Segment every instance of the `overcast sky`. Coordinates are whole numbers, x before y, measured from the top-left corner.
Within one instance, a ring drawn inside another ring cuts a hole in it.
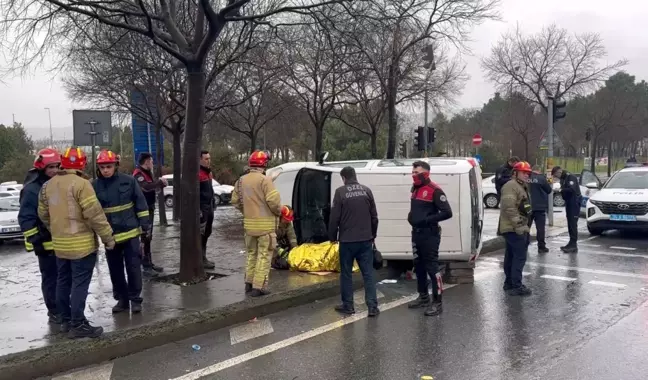
[[[637,0],[545,0],[541,1],[519,0],[501,0],[500,12],[503,20],[487,22],[475,28],[470,45],[473,55],[464,57],[470,77],[459,103],[459,107],[479,107],[491,97],[494,91],[493,85],[484,79],[479,63],[479,57],[489,54],[490,46],[498,40],[501,34],[519,24],[528,33],[538,32],[543,26],[554,23],[575,33],[586,32],[595,32],[601,34],[608,52],[608,61],[615,61],[622,58],[629,59],[629,64],[625,69],[639,80],[648,78],[648,29],[646,25],[648,18],[648,2]],[[71,102],[57,79],[46,74],[37,72],[33,76],[5,80],[5,84],[0,83],[0,123],[10,124],[14,115],[16,121],[21,122],[35,138],[49,137],[49,122],[46,107],[50,107],[55,139],[72,138],[72,110],[83,106]]]

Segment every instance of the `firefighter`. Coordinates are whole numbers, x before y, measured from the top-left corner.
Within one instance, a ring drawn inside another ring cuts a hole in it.
[[[143,256],[142,260],[143,274],[149,277],[154,277],[158,275],[157,272],[162,272],[163,268],[154,264],[152,260],[151,248],[152,232],[155,210],[156,192],[167,185],[166,179],[160,178],[153,180],[153,159],[151,153],[145,152],[139,155],[138,160],[138,165],[134,170],[133,175],[140,187],[144,195],[147,202],[149,214],[149,230],[142,236],[143,246]]]
[[[101,204],[114,233],[115,245],[114,249],[105,251],[113,289],[113,295],[117,303],[112,309],[113,314],[130,310],[134,313],[140,313],[142,309],[142,300],[141,296],[142,282],[140,235],[145,239],[150,227],[149,209],[143,193],[133,177],[118,172],[119,158],[116,154],[109,150],[102,150],[98,155],[96,161],[98,172],[97,180],[93,184],[94,189]]]
[[[205,150],[201,152],[199,174],[199,193],[200,215],[201,241],[202,256],[203,262],[203,268],[210,269],[216,268],[214,262],[207,259],[206,250],[207,242],[212,232],[212,226],[214,218],[215,206],[213,184],[213,177],[211,171],[210,153]]]
[[[60,325],[62,321],[60,314],[57,310],[56,298],[57,268],[56,257],[54,253],[51,234],[38,216],[38,197],[43,184],[58,173],[60,162],[60,154],[55,149],[46,148],[39,151],[33,164],[33,168],[29,172],[23,188],[20,193],[20,209],[18,215],[18,220],[25,239],[25,247],[28,252],[33,252],[37,255],[41,277],[41,287],[45,304],[48,311],[48,323]]]
[[[291,207],[284,204],[281,209],[281,216],[278,224],[276,233],[277,237],[277,246],[275,249],[272,261],[272,267],[276,269],[287,269],[287,260],[289,251],[297,246],[297,240],[294,228],[292,223],[294,219],[294,213]]]
[[[249,173],[244,175],[236,182],[232,197],[232,204],[243,213],[244,219],[245,244],[247,249],[247,256],[245,280],[245,287],[250,296],[256,297],[269,294],[267,287],[272,255],[276,244],[276,238],[277,218],[281,216],[281,203],[280,194],[275,188],[271,179],[263,174],[271,157],[266,152],[256,151],[251,154],[248,161]]]
[[[100,237],[108,250],[116,247],[112,229],[97,198],[92,185],[83,172],[87,161],[85,153],[79,148],[71,147],[61,157],[61,170],[51,179],[44,184],[39,195],[38,216],[51,233],[54,249],[57,259],[58,276],[56,295],[58,309],[62,317],[62,332],[68,332],[68,338],[99,337],[103,332],[103,328],[92,326],[85,317],[84,312],[88,290],[97,259],[98,243],[96,235]]]
[[[443,284],[442,277],[439,271],[439,249],[441,238],[441,231],[440,222],[451,218],[453,214],[446,196],[442,189],[429,179],[430,169],[429,163],[422,161],[415,161],[413,165],[412,175],[413,179],[413,186],[411,192],[411,207],[408,216],[408,221],[412,228],[412,244],[414,256],[414,263],[417,280],[417,289],[420,296],[407,306],[411,309],[426,307],[425,316],[438,316],[442,311],[442,300]],[[428,275],[431,280],[432,286],[432,299],[430,299],[428,288]]]
[[[506,243],[504,266],[505,280],[503,289],[511,296],[524,296],[531,295],[532,291],[522,283],[522,274],[526,261],[529,242],[529,226],[528,222],[532,210],[528,188],[529,177],[532,171],[530,166],[526,161],[522,161],[513,166],[512,179],[502,187],[502,198],[500,206],[500,216],[498,232],[504,236]]]
[[[577,253],[578,251],[577,243],[578,237],[578,221],[580,216],[581,200],[582,199],[580,187],[578,179],[572,174],[564,170],[559,166],[555,166],[552,170],[551,174],[555,179],[560,181],[560,191],[565,203],[565,211],[567,220],[569,237],[569,241],[567,245],[560,248],[564,253]]]

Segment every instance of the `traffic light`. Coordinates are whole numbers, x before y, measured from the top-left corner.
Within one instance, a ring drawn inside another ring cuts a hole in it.
[[[424,133],[425,133],[424,127],[420,126],[416,128],[415,135],[415,144],[417,148],[418,151],[424,151],[425,149],[425,137]]]
[[[562,99],[554,99],[552,103],[553,107],[553,119],[554,123],[560,119],[565,118],[566,114],[567,113],[563,110],[566,106],[566,101]]]
[[[436,134],[436,129],[432,127],[427,127],[427,134],[428,138],[427,139],[427,143],[430,144],[435,142]]]
[[[421,50],[425,54],[422,59],[425,62],[423,66],[426,69],[435,70],[436,68],[434,57],[434,49],[433,45],[428,45]]]
[[[400,154],[402,158],[407,158],[407,141],[404,141],[400,146]]]
[[[587,128],[585,134],[585,138],[587,142],[588,140],[588,143],[591,139],[591,129],[589,128]]]

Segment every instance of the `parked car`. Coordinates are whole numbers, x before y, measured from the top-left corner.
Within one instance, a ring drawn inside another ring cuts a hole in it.
[[[495,184],[495,174],[482,180],[483,197],[484,204],[486,208],[497,208],[499,205],[499,199],[497,195]],[[559,191],[560,189],[560,183],[553,183],[554,197],[554,207],[564,207],[564,201]]]
[[[22,239],[23,237],[18,221],[18,212],[20,208],[19,198],[17,195],[12,197],[6,197],[0,198],[0,244],[7,240],[18,239]]]
[[[214,202],[215,206],[226,204],[230,203],[231,199],[231,195],[234,187],[230,185],[220,185],[217,181],[212,179],[212,186],[214,190]],[[163,190],[164,197],[165,201],[165,205],[170,208],[173,207],[173,175],[164,175],[163,178],[166,179],[168,184]]]
[[[10,182],[6,182],[0,183],[0,192],[6,192],[11,193],[17,196],[18,196],[24,185],[20,184],[19,184],[15,181],[8,181]]]

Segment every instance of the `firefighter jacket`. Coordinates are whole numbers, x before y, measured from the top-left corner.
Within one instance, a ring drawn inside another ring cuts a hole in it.
[[[292,222],[280,221],[278,225],[276,233],[278,246],[287,249],[292,249],[298,246],[296,234]]]
[[[149,210],[155,210],[156,194],[157,190],[165,187],[161,179],[153,180],[153,176],[151,171],[138,166],[133,172],[133,176],[136,180],[140,187],[144,195],[148,205]]]
[[[236,182],[232,197],[231,203],[244,214],[244,230],[247,236],[262,236],[276,232],[278,220],[281,214],[281,209],[282,205],[279,192],[275,188],[271,179],[263,174],[262,169],[256,168],[251,168],[249,173],[243,176]]]
[[[18,215],[18,220],[25,239],[25,247],[28,252],[34,251],[38,255],[51,253],[53,250],[52,237],[45,225],[40,219],[38,215],[38,204],[39,194],[44,183],[51,179],[42,171],[32,169],[29,174],[35,174],[29,177],[20,193],[20,209]]]
[[[107,178],[99,176],[93,183],[94,190],[113,231],[113,235],[116,243],[121,243],[139,236],[142,230],[146,231],[150,228],[149,209],[145,198],[135,178],[128,175],[116,172],[113,176]]]
[[[105,245],[114,241],[112,229],[97,198],[92,185],[81,171],[73,170],[60,170],[58,174],[43,185],[39,197],[38,213],[39,217],[52,234],[53,247],[57,257],[70,260],[79,259],[97,251],[99,244],[97,240],[98,234]]]
[[[213,177],[210,169],[202,166],[200,166],[199,171],[199,200],[201,215],[201,221],[205,221],[209,213],[213,214],[214,210],[214,192],[212,182]]]
[[[502,234],[509,232],[514,232],[521,235],[529,232],[528,219],[531,208],[527,186],[528,185],[514,178],[505,184],[502,188],[499,225],[498,232]]]

